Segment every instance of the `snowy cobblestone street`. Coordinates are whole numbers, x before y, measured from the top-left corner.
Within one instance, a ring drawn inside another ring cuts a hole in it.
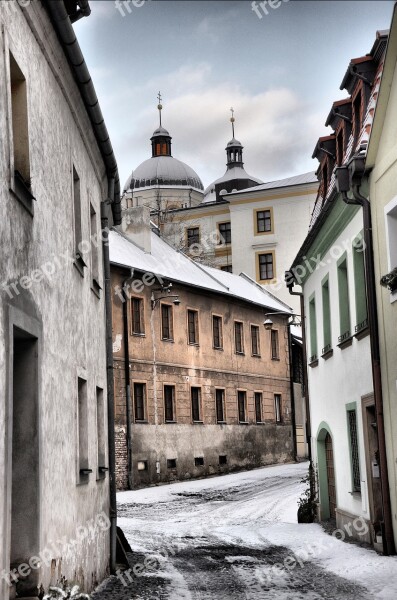
[[[134,552],[129,557],[132,571],[119,578],[109,578],[93,595],[93,600],[225,600],[244,599],[313,600],[394,599],[397,586],[397,559],[377,555],[375,551],[341,541],[326,533],[319,524],[298,525],[296,521],[297,501],[305,486],[300,482],[307,472],[307,463],[263,468],[248,472],[119,494],[119,522]]]

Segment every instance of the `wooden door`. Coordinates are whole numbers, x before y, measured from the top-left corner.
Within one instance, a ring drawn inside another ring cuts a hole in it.
[[[327,476],[328,490],[329,506],[330,518],[335,519],[336,517],[335,511],[336,507],[336,497],[335,476],[334,463],[333,450],[332,439],[329,433],[326,434],[325,441],[326,462]]]

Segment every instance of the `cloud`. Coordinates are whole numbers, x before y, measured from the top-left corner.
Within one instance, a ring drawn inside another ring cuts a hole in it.
[[[226,144],[232,138],[230,107],[234,106],[236,121],[236,137],[243,143],[245,168],[252,175],[268,181],[316,169],[317,163],[310,158],[317,139],[323,132],[324,115],[314,113],[307,100],[287,87],[282,87],[266,89],[266,84],[258,93],[250,93],[235,83],[214,81],[212,70],[207,63],[194,64],[184,64],[175,71],[145,83],[139,91],[128,89],[124,94],[117,94],[119,119],[124,119],[124,127],[118,126],[112,130],[118,134],[112,134],[123,182],[128,177],[132,169],[151,156],[149,139],[158,122],[155,96],[160,86],[164,95],[163,124],[170,132],[173,138],[173,156],[187,163],[198,172],[205,186],[226,172]],[[138,110],[144,104],[146,109]]]

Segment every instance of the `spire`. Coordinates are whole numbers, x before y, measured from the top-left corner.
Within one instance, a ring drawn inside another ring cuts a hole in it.
[[[235,124],[234,109],[233,106],[230,110],[232,115],[230,119],[232,126],[232,140],[228,143],[226,148],[227,154],[227,165],[228,169],[232,169],[236,167],[243,167],[243,162],[242,155],[243,147],[241,143],[235,139]]]
[[[158,104],[159,116],[160,128],[162,125],[162,116],[161,112],[163,107],[161,102],[162,100],[161,92],[159,91],[159,92],[157,97],[159,102]]]

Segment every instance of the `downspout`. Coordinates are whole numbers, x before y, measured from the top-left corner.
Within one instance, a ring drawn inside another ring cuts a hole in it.
[[[131,389],[130,376],[129,343],[128,311],[127,282],[129,278],[124,280],[122,288],[123,302],[123,323],[124,345],[125,386],[126,402],[126,426],[127,448],[127,462],[128,484],[128,488],[129,490],[133,489],[132,472],[132,439],[131,416],[132,418],[131,409]]]
[[[365,253],[365,268],[368,311],[372,365],[377,430],[378,434],[380,476],[381,482],[384,528],[382,532],[383,542],[383,550],[385,555],[390,555],[395,553],[392,521],[393,522],[390,497],[384,422],[380,356],[379,332],[377,312],[375,274],[372,234],[372,225],[370,205],[369,200],[360,193],[360,184],[353,184],[352,189],[354,200],[347,198],[347,193],[342,193],[343,201],[348,204],[357,204],[361,206],[363,211],[363,217]]]
[[[113,369],[113,345],[112,322],[111,283],[109,252],[109,228],[108,205],[110,205],[114,190],[114,178],[108,179],[108,198],[101,203],[101,217],[104,278],[105,305],[106,319],[106,362],[107,384],[108,429],[109,480],[109,516],[111,525],[110,528],[110,568],[111,574],[115,574],[116,569],[117,513],[116,488],[115,432],[114,390]]]
[[[294,458],[295,462],[298,462],[297,449],[296,420],[295,407],[295,396],[294,391],[293,372],[292,347],[291,324],[289,322],[287,326],[288,334],[289,362],[290,372],[290,385],[291,407],[291,417],[293,432],[293,438]]]

